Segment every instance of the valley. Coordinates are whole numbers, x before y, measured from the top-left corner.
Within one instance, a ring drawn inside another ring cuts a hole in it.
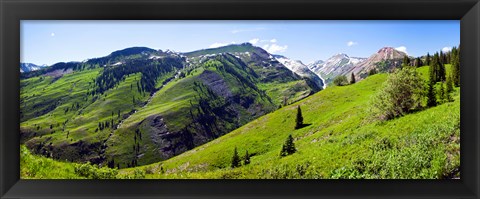
[[[308,65],[281,55],[273,55],[249,42],[183,53],[136,47],[116,51],[107,56],[79,62],[60,63],[21,74],[21,150],[22,178],[113,178],[128,179],[139,178],[162,179],[396,179],[442,179],[460,175],[460,86],[455,86],[445,94],[439,94],[446,84],[441,81],[431,84],[432,89],[440,91],[433,96],[438,103],[432,106],[426,97],[418,100],[421,107],[408,108],[406,115],[383,121],[372,118],[374,99],[385,87],[393,73],[412,67],[419,74],[422,86],[432,79],[432,64],[413,64],[415,58],[389,47],[382,48],[368,58],[358,58],[339,53],[326,61],[318,61]],[[447,60],[446,56],[442,61],[443,77],[452,78],[454,60]],[[294,154],[280,155],[290,135],[296,148]],[[337,77],[354,75],[356,80],[346,85],[334,85]],[[300,107],[302,118],[301,127],[296,127]],[[59,170],[58,174],[48,174],[47,169]],[[232,163],[232,156],[242,159],[239,163]],[[45,168],[35,170],[42,163]]]

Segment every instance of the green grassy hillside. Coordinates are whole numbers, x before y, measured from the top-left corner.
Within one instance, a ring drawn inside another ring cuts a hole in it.
[[[135,178],[151,178],[155,179],[186,178],[204,179],[214,178],[223,179],[227,178],[276,179],[306,178],[311,179],[363,178],[372,179],[431,179],[460,177],[460,94],[458,86],[453,93],[453,101],[406,115],[402,117],[383,122],[372,120],[368,114],[372,95],[380,89],[387,78],[389,74],[376,74],[352,85],[339,87],[330,87],[314,95],[254,120],[232,132],[177,156],[161,162],[143,166],[118,170],[58,161],[33,155],[25,147],[21,147],[22,178]],[[251,156],[250,164],[234,168],[229,167],[236,147],[241,158],[247,149]],[[297,152],[284,158],[279,155],[283,143],[289,135],[293,136]],[[299,105],[302,109],[304,121],[308,126],[294,130],[296,110]],[[417,69],[426,80],[428,76],[428,67],[422,67]],[[172,88],[187,80],[178,80],[169,86]],[[49,169],[59,171],[55,173],[48,172]],[[168,92],[168,87],[161,91]]]
[[[295,75],[279,62],[272,60],[272,56],[262,49],[248,45],[233,45],[227,48],[217,49],[215,55],[188,57],[178,53],[158,51],[140,47],[116,51],[105,57],[90,59],[83,62],[59,63],[36,72],[23,74],[21,81],[21,123],[20,128],[21,142],[33,153],[58,160],[81,163],[90,162],[97,165],[122,168],[153,163],[170,158],[223,135],[259,117],[275,110],[284,102],[291,103],[304,98],[319,90],[310,86],[307,80]]]
[[[140,167],[147,173],[146,178],[376,178],[386,179],[418,178],[435,179],[459,176],[460,156],[460,103],[459,88],[456,88],[453,94],[454,101],[443,104],[385,122],[372,121],[369,116],[369,107],[371,96],[379,90],[386,79],[388,74],[377,74],[352,85],[341,87],[331,87],[310,97],[261,117],[222,137],[165,161]],[[235,146],[241,157],[248,151],[251,155],[251,163],[234,169],[230,168],[231,161]],[[279,156],[283,142],[291,134],[294,138],[297,152],[284,158]],[[296,107],[301,106],[305,123],[310,125],[294,131]],[[427,66],[418,69],[425,77],[428,71]],[[126,169],[119,172],[126,174],[132,173],[134,169]]]

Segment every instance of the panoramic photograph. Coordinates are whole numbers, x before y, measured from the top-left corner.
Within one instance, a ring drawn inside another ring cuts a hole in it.
[[[20,179],[452,179],[460,179],[460,20],[290,20],[286,21],[196,20],[101,21],[97,20],[20,20]]]

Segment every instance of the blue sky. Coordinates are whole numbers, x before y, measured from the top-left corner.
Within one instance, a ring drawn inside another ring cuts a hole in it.
[[[368,57],[379,49],[386,46],[397,48],[407,52],[411,56],[418,56],[459,45],[460,39],[460,21],[456,20],[402,21],[257,21],[85,21],[21,20],[21,62],[50,65],[58,62],[73,61],[81,61],[86,59],[105,56],[114,51],[135,46],[141,46],[164,50],[168,49],[180,52],[186,52],[234,43],[250,42],[255,45],[261,47],[274,54],[280,54],[307,63],[317,60],[325,60],[337,53],[345,53],[353,57]]]

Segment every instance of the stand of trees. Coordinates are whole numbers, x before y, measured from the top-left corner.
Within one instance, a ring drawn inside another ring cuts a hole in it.
[[[141,80],[137,84],[137,88],[139,92],[155,92],[155,85],[159,76],[163,74],[175,71],[177,69],[183,68],[182,59],[174,57],[167,57],[165,58],[153,61],[146,59],[141,59],[129,60],[120,67],[111,66],[107,66],[100,75],[96,78],[95,82],[96,88],[92,91],[92,95],[98,94],[102,94],[109,89],[113,88],[119,84],[120,82],[125,80],[126,76],[136,73],[141,73],[142,75]]]
[[[242,166],[242,160],[238,154],[237,149],[235,146],[234,152],[231,163],[231,168],[234,168]],[[243,158],[243,165],[247,165],[250,164],[250,153],[249,155],[248,150],[246,150],[245,156]]]

